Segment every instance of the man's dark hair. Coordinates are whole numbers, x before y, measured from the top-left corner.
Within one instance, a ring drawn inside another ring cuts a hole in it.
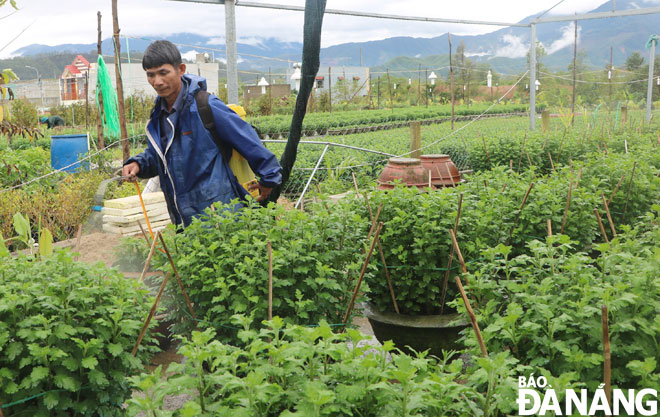
[[[142,66],[144,70],[159,67],[166,64],[170,64],[176,68],[182,61],[180,52],[174,44],[166,40],[158,40],[151,43],[146,49],[142,61]]]

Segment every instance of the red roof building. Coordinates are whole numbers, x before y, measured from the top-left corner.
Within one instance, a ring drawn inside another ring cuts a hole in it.
[[[87,93],[86,78],[91,66],[88,60],[81,55],[77,55],[71,64],[66,66],[60,78],[61,101],[72,101],[84,99]]]

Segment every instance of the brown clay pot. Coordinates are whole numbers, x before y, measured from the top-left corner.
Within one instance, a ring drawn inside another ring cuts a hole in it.
[[[378,179],[378,189],[394,189],[394,180],[400,180],[409,187],[415,186],[419,188],[428,187],[427,173],[422,166],[420,159],[414,158],[390,158]]]
[[[428,172],[431,171],[431,182],[433,186],[437,188],[446,187],[451,187],[461,183],[462,181],[459,171],[448,155],[444,154],[434,154],[430,155],[421,155],[421,164],[425,172],[425,176],[428,183]]]

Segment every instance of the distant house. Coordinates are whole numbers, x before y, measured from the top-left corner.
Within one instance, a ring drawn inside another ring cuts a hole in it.
[[[60,90],[61,100],[63,104],[68,104],[85,99],[87,92],[87,75],[91,68],[90,63],[81,55],[77,55],[71,64],[66,66],[60,78]]]
[[[369,92],[368,80],[370,79],[369,68],[356,66],[351,67],[347,66],[331,67],[320,68],[315,78],[314,87],[314,91],[316,95],[332,90],[333,101],[337,101],[350,98],[356,96],[366,96]],[[296,88],[299,78],[295,77],[300,74],[294,70],[287,69],[287,75],[292,89]]]

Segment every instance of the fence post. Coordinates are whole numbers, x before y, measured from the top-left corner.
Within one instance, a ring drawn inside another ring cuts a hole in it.
[[[410,124],[410,152],[411,150],[410,157],[413,158],[420,158],[421,154],[421,126],[419,121],[411,121]]]
[[[547,133],[549,131],[550,123],[550,115],[549,110],[543,110],[542,115],[542,129],[543,133]]]

